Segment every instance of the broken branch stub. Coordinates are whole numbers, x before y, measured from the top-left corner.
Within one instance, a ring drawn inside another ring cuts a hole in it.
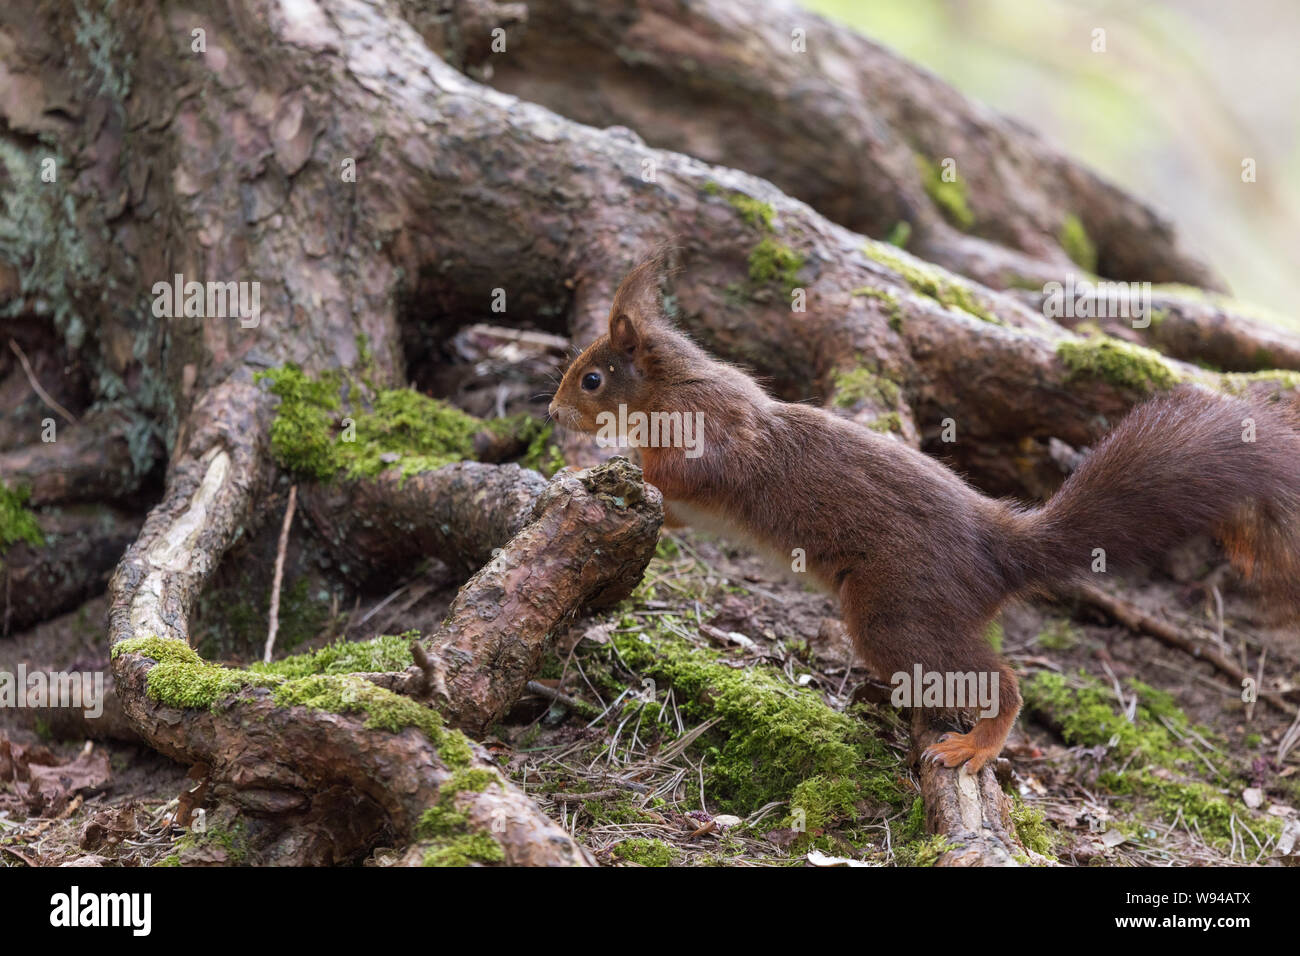
[[[529,523],[461,588],[440,631],[422,643],[443,686],[428,687],[426,669],[412,668],[400,689],[422,696],[444,696],[438,707],[451,724],[470,733],[481,733],[504,716],[539,670],[555,628],[582,607],[611,605],[631,595],[653,555],[663,518],[662,497],[657,489],[644,483],[640,468],[623,458],[616,458],[583,472],[558,474],[537,500]]]

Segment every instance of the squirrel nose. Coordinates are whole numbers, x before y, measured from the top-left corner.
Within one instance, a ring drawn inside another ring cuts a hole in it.
[[[552,399],[548,407],[548,414],[551,418],[555,418],[557,413],[557,405],[555,399]]]

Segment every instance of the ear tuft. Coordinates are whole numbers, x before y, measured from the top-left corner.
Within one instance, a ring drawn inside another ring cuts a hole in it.
[[[621,282],[614,296],[610,314],[611,338],[616,319],[621,315],[631,318],[634,324],[641,325],[664,321],[660,296],[660,287],[669,271],[668,264],[672,248],[668,243],[664,243],[635,266]]]
[[[630,316],[625,312],[613,312],[610,319],[609,334],[611,346],[616,350],[631,357],[637,350],[641,343],[641,336],[638,321]]]

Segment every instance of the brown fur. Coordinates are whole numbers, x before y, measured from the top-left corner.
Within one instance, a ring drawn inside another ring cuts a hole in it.
[[[987,626],[1008,598],[1089,572],[1095,547],[1105,549],[1108,565],[1148,559],[1185,537],[1211,527],[1227,537],[1233,557],[1251,562],[1288,609],[1300,608],[1300,433],[1279,409],[1186,387],[1138,407],[1101,442],[1044,508],[1032,509],[986,498],[943,465],[920,452],[817,408],[774,400],[741,370],[712,358],[666,320],[660,311],[657,262],[639,265],[618,288],[610,314],[610,330],[581,354],[567,372],[550,407],[554,418],[567,427],[595,433],[601,411],[703,412],[702,457],[688,459],[681,448],[640,448],[645,477],[662,491],[671,512],[680,508],[788,560],[794,548],[804,549],[808,571],[841,601],[844,620],[865,663],[882,678],[920,666],[931,672],[999,672],[1001,697],[998,715],[980,720],[969,734],[951,734],[926,754],[950,767],[969,760],[972,772],[999,753],[1021,705],[1015,677],[984,639]],[[1256,420],[1257,442],[1242,442],[1242,419]],[[581,379],[592,370],[603,376],[598,390],[584,391]]]

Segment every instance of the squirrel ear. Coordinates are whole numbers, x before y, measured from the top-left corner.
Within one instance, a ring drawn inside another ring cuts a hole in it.
[[[641,335],[636,321],[625,312],[619,312],[611,315],[609,330],[610,343],[615,350],[630,356],[636,352],[641,342]]]

